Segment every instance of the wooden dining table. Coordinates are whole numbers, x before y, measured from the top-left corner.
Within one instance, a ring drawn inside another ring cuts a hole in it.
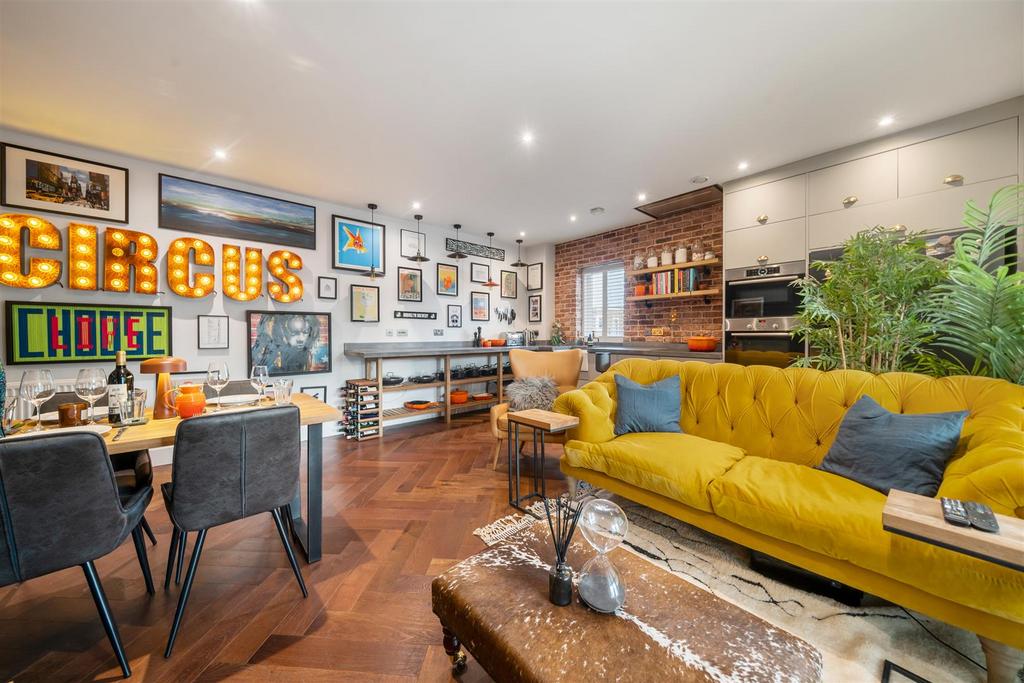
[[[341,419],[341,411],[306,394],[293,392],[291,400],[300,410],[300,424],[307,427],[306,455],[307,465],[306,498],[306,515],[302,515],[301,479],[298,485],[291,507],[293,534],[299,543],[308,563],[318,562],[322,556],[322,502],[323,484],[322,441],[323,424]],[[174,445],[177,426],[182,418],[174,417],[163,419],[151,419],[145,424],[127,427],[115,441],[120,428],[114,428],[103,435],[108,452],[114,454]],[[225,412],[233,410],[258,409],[259,405],[248,408],[224,408]],[[264,400],[261,407],[272,407],[274,402]]]

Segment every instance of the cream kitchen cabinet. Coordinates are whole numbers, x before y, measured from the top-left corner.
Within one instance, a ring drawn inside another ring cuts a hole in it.
[[[897,195],[897,150],[892,150],[808,173],[807,188],[807,211],[809,215],[845,210],[895,199]]]
[[[908,146],[899,149],[899,197],[907,197],[965,186],[1018,174],[1018,119],[1012,118]]]
[[[806,219],[802,217],[781,222],[735,230],[724,233],[723,262],[725,269],[744,267],[756,265],[762,257],[766,257],[768,263],[804,260],[807,253],[806,230]]]
[[[806,175],[799,175],[726,194],[723,199],[723,223],[725,231],[729,231],[780,222],[804,216],[806,209]]]
[[[1017,176],[1013,175],[963,187],[952,188],[948,192],[922,194],[854,208],[848,210],[809,216],[808,221],[808,245],[811,250],[839,245],[858,231],[878,225],[889,227],[902,226],[913,232],[926,232],[961,227],[965,201],[972,199],[982,205],[986,204],[994,192],[1003,187],[1017,182]]]

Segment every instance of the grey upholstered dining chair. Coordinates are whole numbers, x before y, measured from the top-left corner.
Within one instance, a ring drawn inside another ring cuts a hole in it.
[[[198,532],[167,643],[165,657],[171,655],[195,577],[208,530],[213,527],[267,512],[272,516],[291,567],[304,598],[308,593],[282,519],[282,509],[290,520],[290,504],[298,485],[300,456],[300,424],[298,407],[290,405],[261,409],[218,413],[186,419],[179,423],[176,431],[171,482],[162,485],[161,490],[174,527],[168,559],[165,587],[169,585],[172,561],[177,549],[180,567],[188,532]]]
[[[93,433],[68,433],[55,435],[46,434],[0,440],[0,586],[17,583],[77,565],[82,567],[105,630],[125,677],[129,677],[131,672],[114,619],[93,562],[117,548],[128,536],[132,535],[149,594],[154,593],[144,541],[138,524],[153,492],[151,487],[142,488],[122,504],[103,439]]]
[[[123,502],[129,499],[139,491],[152,486],[153,478],[152,463],[149,451],[145,449],[109,455],[115,474],[118,490]],[[82,401],[74,392],[58,392],[41,405],[40,414],[57,411],[59,404]],[[153,545],[157,545],[157,538],[144,515],[139,524]],[[94,403],[95,408],[105,408],[108,404],[107,396],[105,395]],[[100,419],[104,416],[99,414]]]

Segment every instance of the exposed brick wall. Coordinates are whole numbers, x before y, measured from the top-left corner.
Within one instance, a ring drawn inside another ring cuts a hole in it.
[[[638,251],[646,256],[648,247],[654,247],[659,256],[664,244],[674,247],[684,243],[688,248],[697,238],[720,259],[722,254],[722,206],[720,202],[659,220],[654,220],[559,244],[555,248],[555,319],[562,323],[567,333],[582,336],[585,331],[579,329],[580,273],[583,268],[617,260],[625,263],[627,270],[631,269],[634,256]],[[625,337],[627,341],[682,342],[689,336],[708,335],[723,339],[722,294],[709,296],[708,304],[701,297],[655,300],[648,307],[645,302],[627,302],[625,314]],[[722,269],[720,264],[712,267],[710,275],[702,275],[702,282],[707,282],[711,288],[722,290]],[[671,335],[651,337],[651,327],[668,327]],[[627,295],[631,295],[637,279],[627,277]]]

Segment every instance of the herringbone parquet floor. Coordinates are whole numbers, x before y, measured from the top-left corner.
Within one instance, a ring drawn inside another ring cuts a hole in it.
[[[311,596],[304,601],[294,581],[269,514],[216,528],[209,533],[186,616],[172,658],[164,660],[162,653],[178,595],[177,587],[161,590],[171,526],[158,495],[146,514],[157,534],[160,545],[148,547],[158,593],[148,597],[130,541],[96,563],[137,681],[448,681],[451,667],[441,645],[440,627],[430,608],[431,577],[484,547],[472,530],[508,512],[506,466],[489,467],[493,440],[482,416],[463,416],[447,427],[437,421],[389,431],[383,440],[356,444],[337,437],[324,443],[324,558],[317,565],[302,565]],[[0,590],[0,680],[41,681],[118,680],[120,675],[80,569],[73,568]],[[564,487],[557,468],[558,446],[547,467],[549,492]],[[462,681],[488,680],[472,660]],[[170,466],[157,468],[157,483],[170,479]]]

